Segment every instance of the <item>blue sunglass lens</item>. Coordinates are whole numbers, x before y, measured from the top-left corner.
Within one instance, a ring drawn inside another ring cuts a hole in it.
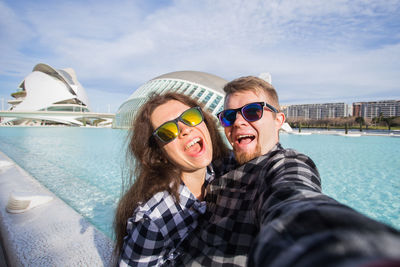
[[[232,125],[236,119],[236,111],[234,110],[224,110],[220,117],[221,124],[225,127],[228,127]]]
[[[262,116],[263,108],[260,104],[256,103],[252,103],[254,104],[245,105],[247,106],[243,107],[242,112],[243,115],[247,121],[251,121],[251,122],[259,120]]]
[[[259,120],[262,117],[263,113],[263,107],[264,106],[259,103],[253,103],[246,105],[241,108],[241,112],[242,116],[248,121],[251,122]],[[240,109],[229,109],[231,110],[226,110],[221,113],[219,117],[221,123],[223,127],[228,127],[233,125],[236,119],[236,115],[237,113]]]

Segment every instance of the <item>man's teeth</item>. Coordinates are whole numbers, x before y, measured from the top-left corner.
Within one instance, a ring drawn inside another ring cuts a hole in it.
[[[253,135],[238,135],[236,141],[237,139],[237,142],[241,143],[243,139],[248,138],[250,138],[252,140],[256,137]]]
[[[238,139],[247,138],[251,138],[254,136],[252,135],[240,135],[239,134]]]
[[[194,138],[191,142],[186,145],[185,149],[189,149],[191,147],[195,144],[199,142],[200,142],[200,138]]]

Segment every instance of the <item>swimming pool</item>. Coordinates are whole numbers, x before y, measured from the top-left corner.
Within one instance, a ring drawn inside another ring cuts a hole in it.
[[[39,127],[0,127],[0,149],[45,186],[57,195],[101,230],[111,237],[114,210],[120,194],[121,182],[121,174],[125,157],[124,143],[126,136],[126,130],[95,128]],[[284,147],[291,147],[310,156],[316,163],[321,175],[323,192],[371,217],[400,229],[400,138],[373,136],[364,136],[357,138],[339,136],[314,134],[308,136],[281,134],[281,142]]]

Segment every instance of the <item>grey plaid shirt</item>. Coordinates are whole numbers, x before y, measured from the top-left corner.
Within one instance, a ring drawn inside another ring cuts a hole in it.
[[[374,266],[400,266],[400,232],[386,225],[371,219],[352,209],[321,193],[320,178],[315,165],[310,158],[291,149],[283,149],[279,143],[270,152],[241,166],[236,166],[232,158],[215,167],[216,176],[222,175],[211,183],[206,194],[207,211],[199,227],[187,241],[185,265],[206,266],[252,266],[285,267],[299,266],[303,267],[314,266],[365,266],[370,262]],[[224,174],[228,169],[232,170]]]
[[[207,189],[206,201],[207,205],[207,211],[201,222],[202,228],[194,233],[187,247],[187,254],[185,260],[185,265],[219,266],[244,266],[251,246],[264,221],[278,215],[275,211],[283,201],[295,201],[300,198],[310,198],[321,193],[320,178],[314,162],[308,157],[293,150],[283,148],[278,143],[269,153],[252,160],[241,166],[237,166],[232,157],[213,165],[217,179],[212,182]]]
[[[174,266],[179,264],[179,259],[181,252],[181,244],[187,237],[198,225],[198,217],[206,212],[206,202],[197,200],[187,187],[182,183],[179,188],[180,201],[177,203],[172,195],[166,191],[157,193],[145,203],[141,204],[134,212],[132,217],[128,219],[127,226],[127,231],[128,235],[124,238],[124,242],[118,266]],[[207,169],[206,179],[204,186],[214,179],[215,175],[210,165]]]

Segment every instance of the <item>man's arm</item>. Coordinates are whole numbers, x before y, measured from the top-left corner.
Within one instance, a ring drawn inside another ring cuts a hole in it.
[[[258,203],[257,210],[260,225],[265,224],[281,214],[283,209],[291,203],[301,201],[321,195],[321,182],[317,168],[314,162],[308,156],[299,153],[293,150],[287,150],[283,149],[272,152],[263,170],[260,174],[262,182]]]
[[[285,157],[275,157],[268,171],[266,182],[269,187],[262,196],[260,205],[261,209],[260,231],[250,251],[248,265],[253,266],[357,266],[365,263],[389,261],[399,263],[400,234],[397,230],[371,219],[321,193],[319,176],[314,164],[308,157],[300,154],[285,153]]]

